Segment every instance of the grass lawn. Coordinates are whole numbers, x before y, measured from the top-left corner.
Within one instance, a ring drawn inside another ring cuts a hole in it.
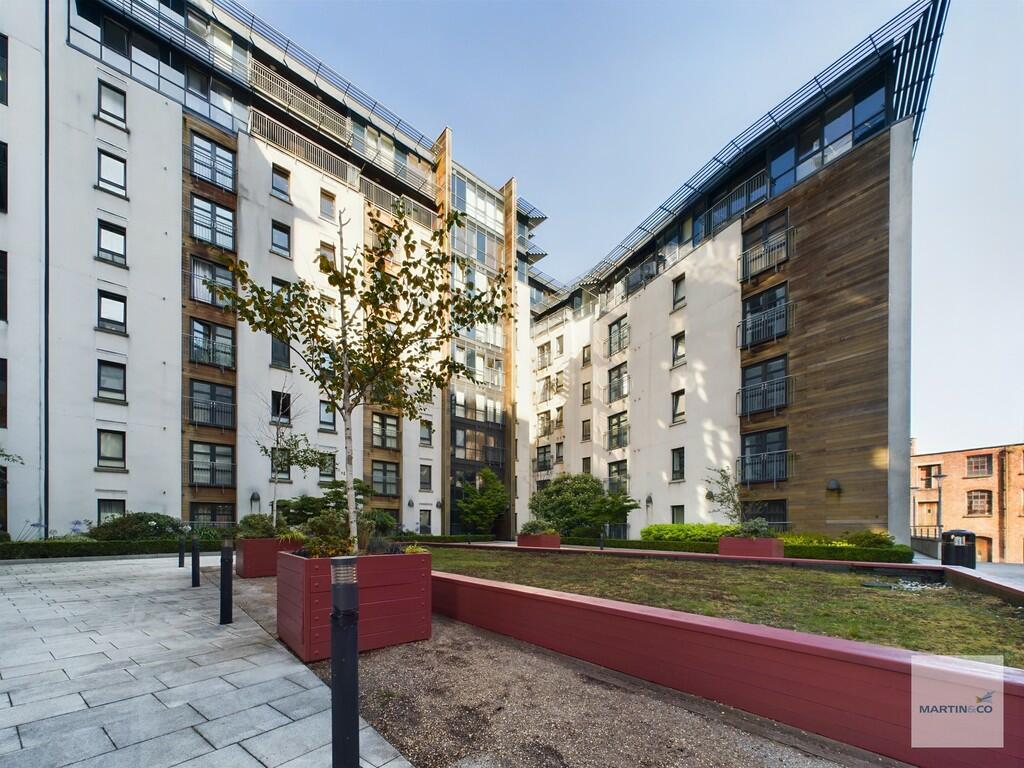
[[[950,587],[913,592],[864,587],[865,582],[897,582],[897,578],[809,569],[687,561],[623,558],[611,556],[539,554],[431,547],[434,570],[618,600],[938,654],[959,655],[1003,654],[1007,666],[1024,667],[1024,609],[1017,609],[997,598]]]

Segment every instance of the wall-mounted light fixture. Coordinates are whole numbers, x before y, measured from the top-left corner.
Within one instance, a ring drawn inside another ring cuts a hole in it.
[[[261,498],[258,492],[254,491],[250,497],[250,512],[254,514],[258,513],[260,509]]]
[[[415,506],[414,501],[411,497],[407,503],[408,508],[412,508]]]
[[[840,482],[836,479],[831,479],[827,481],[826,490],[830,492],[841,493],[842,489]]]

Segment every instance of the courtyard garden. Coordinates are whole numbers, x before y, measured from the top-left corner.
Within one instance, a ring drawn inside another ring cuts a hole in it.
[[[931,585],[897,577],[762,565],[697,561],[623,558],[604,555],[529,553],[467,547],[432,547],[433,570],[615,600],[937,654],[1002,654],[1008,666],[1024,667],[1024,609],[1014,607],[998,598],[945,585]]]

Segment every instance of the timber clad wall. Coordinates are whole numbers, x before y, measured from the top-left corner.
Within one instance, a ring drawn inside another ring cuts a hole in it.
[[[789,521],[796,529],[834,532],[887,525],[888,434],[887,429],[889,154],[891,133],[887,130],[753,212],[742,222],[745,230],[787,209],[790,226],[796,228],[793,254],[780,270],[744,285],[743,299],[784,281],[788,284],[788,298],[795,306],[795,320],[787,338],[742,351],[742,366],[788,353],[788,373],[795,378],[794,403],[776,415],[769,413],[741,418],[741,433],[785,426],[788,431],[788,447],[795,455],[789,479],[774,487],[769,483],[752,485],[744,494],[748,500],[787,499]],[[826,491],[826,483],[835,478],[842,491]]]

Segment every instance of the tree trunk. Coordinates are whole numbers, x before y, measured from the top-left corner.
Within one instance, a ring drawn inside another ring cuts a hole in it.
[[[343,414],[344,432],[345,470],[346,494],[350,525],[350,537],[354,554],[358,549],[358,518],[356,508],[356,495],[354,485],[354,466],[352,432],[351,422],[352,412],[348,411]]]

